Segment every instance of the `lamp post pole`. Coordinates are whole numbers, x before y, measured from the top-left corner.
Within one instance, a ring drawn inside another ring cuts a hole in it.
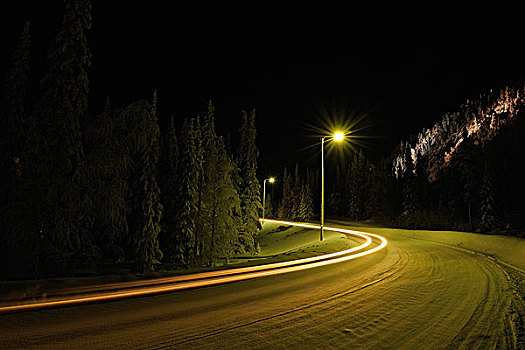
[[[324,227],[324,147],[325,137],[322,137],[321,140],[321,203],[320,212],[321,220],[320,241],[323,241]]]
[[[266,196],[265,191],[266,193],[265,189],[266,183],[268,179],[265,179],[263,182],[263,201],[262,218],[262,223],[264,223],[265,213],[265,200]]]
[[[321,227],[320,234],[320,241],[323,241],[324,237],[324,186],[324,148],[325,138],[329,136],[325,136],[321,138],[321,206],[320,210],[321,222],[320,229]],[[343,132],[337,132],[331,136],[332,140],[339,142],[339,141],[343,140],[344,136]]]
[[[264,179],[263,184],[263,203],[262,216],[262,220],[264,224],[265,212],[265,206],[266,192],[265,188],[267,180],[268,181],[271,183],[272,183],[276,180],[272,177],[271,177],[267,179]]]

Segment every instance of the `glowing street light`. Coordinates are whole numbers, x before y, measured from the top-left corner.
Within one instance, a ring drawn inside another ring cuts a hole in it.
[[[334,134],[333,138],[335,141],[339,141],[343,140],[344,136],[345,135],[341,132],[338,132]]]
[[[339,142],[343,140],[345,135],[341,132],[337,132],[331,136],[325,136],[321,138],[321,209],[320,207],[321,215],[321,220],[320,241],[323,241],[324,225],[324,146],[325,138],[330,137],[335,141]]]
[[[266,198],[265,191],[266,193],[265,189],[266,183],[267,181],[273,184],[275,182],[275,178],[274,177],[270,177],[270,178],[264,180],[263,185],[263,202],[262,219],[262,223],[264,223],[265,213],[265,200]]]

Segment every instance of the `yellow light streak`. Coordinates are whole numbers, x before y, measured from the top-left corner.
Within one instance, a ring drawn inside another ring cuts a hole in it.
[[[91,293],[82,295],[58,297],[48,300],[30,302],[23,304],[0,306],[0,313],[10,313],[44,308],[69,306],[94,302],[107,301],[172,292],[192,288],[203,287],[269,276],[310,269],[346,261],[374,253],[386,247],[388,241],[383,237],[375,234],[340,228],[325,226],[324,230],[344,233],[362,238],[364,242],[356,247],[336,252],[313,257],[247,267],[207,272],[141,281],[117,283],[67,290],[71,293]],[[316,229],[320,229],[320,225],[268,219],[263,220],[267,222]],[[372,237],[382,241],[377,247],[368,250],[355,253],[366,248],[372,244]]]

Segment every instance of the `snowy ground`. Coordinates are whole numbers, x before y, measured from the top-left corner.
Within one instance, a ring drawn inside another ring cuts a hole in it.
[[[364,242],[361,239],[345,235],[337,232],[325,231],[323,240],[321,243],[319,231],[297,227],[283,226],[271,223],[264,223],[263,230],[259,233],[258,238],[261,250],[259,256],[264,257],[274,256],[282,260],[287,260],[286,256],[297,258],[299,257],[317,255],[350,248]]]
[[[346,262],[310,270],[157,296],[115,302],[0,316],[0,348],[12,349],[101,348],[130,349],[170,348],[185,349],[265,349],[280,348],[301,349],[308,348],[337,349],[348,348],[371,349],[446,349],[525,348],[523,287],[525,275],[521,270],[525,262],[524,241],[510,237],[490,236],[451,232],[432,232],[371,228],[367,227],[362,230],[383,235],[389,240],[388,246],[377,253]],[[267,232],[266,242],[279,242],[277,246],[262,245],[262,253],[269,255],[290,251],[282,239],[293,231],[274,233]],[[338,238],[327,240],[325,247],[315,247],[316,232],[303,232],[314,240],[304,240],[302,247],[291,254],[304,254],[311,249],[330,249],[331,245],[349,241]],[[299,232],[288,238],[301,240]]]
[[[261,248],[259,253],[255,255],[241,255],[230,259],[226,266],[225,260],[219,260],[216,267],[219,269],[240,267],[291,260],[320,255],[350,248],[362,243],[362,240],[339,233],[326,231],[323,242],[319,242],[319,235],[318,231],[288,226],[282,226],[266,222],[258,235],[258,239]],[[103,285],[109,283],[115,283],[146,279],[160,278],[175,275],[213,270],[212,268],[177,271],[162,271],[140,275],[129,273],[103,275],[88,277],[55,278],[35,281],[16,281],[0,283],[0,305],[5,301],[47,297],[67,291],[73,293],[78,287]]]

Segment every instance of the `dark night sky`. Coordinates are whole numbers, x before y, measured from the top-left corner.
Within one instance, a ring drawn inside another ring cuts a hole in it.
[[[113,105],[123,106],[139,98],[149,98],[156,87],[159,92],[159,113],[162,124],[173,114],[180,125],[183,119],[201,111],[210,98],[216,107],[219,132],[236,134],[242,110],[257,109],[258,142],[263,172],[281,171],[282,166],[312,160],[317,150],[299,151],[306,146],[316,142],[306,124],[321,125],[319,111],[325,109],[349,116],[353,113],[368,113],[367,121],[374,124],[365,133],[381,137],[368,140],[370,157],[375,158],[388,151],[398,140],[432,125],[443,112],[455,110],[462,102],[492,88],[496,89],[525,77],[525,18],[523,9],[506,9],[474,10],[467,6],[437,9],[391,8],[354,9],[350,8],[285,8],[267,3],[230,8],[170,4],[180,2],[150,1],[137,5],[127,1],[93,1],[93,26],[88,38],[93,57],[90,76],[93,112],[98,112],[106,95],[112,99]],[[2,1],[0,12],[1,71],[4,71],[24,20],[32,19],[35,87],[45,68],[45,53],[60,24],[62,11],[62,1],[14,1]]]

